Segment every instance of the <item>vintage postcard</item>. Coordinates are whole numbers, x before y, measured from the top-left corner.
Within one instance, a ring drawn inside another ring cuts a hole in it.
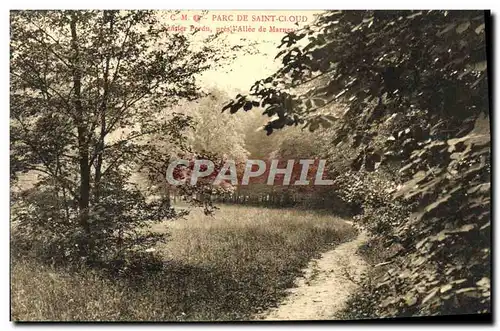
[[[10,12],[10,174],[11,320],[15,322],[52,321],[180,322],[257,321],[353,321],[404,318],[419,322],[418,318],[491,321],[491,98],[490,83],[491,21],[489,11],[433,10],[220,11],[216,10],[15,10]]]

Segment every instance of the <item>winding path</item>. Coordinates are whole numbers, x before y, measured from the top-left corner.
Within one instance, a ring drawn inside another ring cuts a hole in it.
[[[322,320],[333,319],[334,314],[343,308],[348,296],[358,288],[357,282],[367,267],[367,263],[357,254],[357,250],[367,239],[365,232],[360,232],[354,240],[344,243],[325,253],[319,258],[311,261],[305,271],[304,276],[297,279],[295,288],[289,289],[289,294],[281,304],[276,308],[271,309],[257,316],[257,320]]]

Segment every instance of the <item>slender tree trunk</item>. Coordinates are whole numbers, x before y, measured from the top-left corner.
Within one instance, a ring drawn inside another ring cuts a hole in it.
[[[90,189],[90,176],[89,153],[89,147],[87,127],[84,118],[84,114],[81,96],[81,86],[82,74],[79,65],[79,52],[77,30],[76,26],[77,20],[76,14],[74,12],[71,14],[70,27],[72,39],[71,41],[73,54],[72,65],[72,73],[74,94],[73,97],[73,103],[75,110],[75,117],[76,121],[78,138],[79,160],[80,182],[79,199],[78,203],[79,207],[79,216],[80,224],[89,237],[90,235],[90,227],[88,219],[89,211]],[[87,250],[88,246],[83,248]]]
[[[100,108],[100,131],[99,142],[97,148],[97,155],[95,167],[94,194],[94,198],[96,202],[99,202],[100,196],[100,184],[102,173],[102,169],[104,146],[104,141],[106,134],[106,118],[107,106],[109,90],[109,72],[111,53],[106,53],[105,68],[103,80],[104,80],[103,93],[103,99]],[[104,22],[109,21],[110,35],[113,35],[113,14],[111,14],[107,11],[104,11]]]
[[[65,217],[65,221],[69,221],[69,208],[67,200],[67,196],[66,189],[64,185],[60,185],[56,178],[60,175],[61,171],[61,164],[59,158],[59,156],[56,156],[56,168],[54,172],[55,176],[53,180],[53,184],[55,188],[56,194],[55,198],[56,198],[58,209],[59,209],[61,204],[60,202],[62,198],[62,204],[65,213],[64,215]],[[61,197],[59,193],[61,189],[62,195],[62,197]]]
[[[171,188],[165,180],[164,182],[164,188],[163,192],[164,196],[164,200],[166,204],[167,207],[171,207],[172,203],[171,198]],[[174,199],[174,204],[175,202],[175,197]]]

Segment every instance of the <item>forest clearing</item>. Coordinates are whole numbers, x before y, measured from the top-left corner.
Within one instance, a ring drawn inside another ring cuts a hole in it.
[[[491,103],[489,54],[490,12],[473,10],[345,10],[307,11],[58,10],[11,10],[10,19],[10,216],[11,320],[20,321],[256,321],[393,319],[458,315],[491,321]],[[248,32],[224,32],[225,18],[236,18],[231,27],[268,23],[238,20],[244,16],[271,19],[280,32],[256,25]]]
[[[222,206],[216,217],[206,216],[201,212],[195,212],[185,220],[171,221],[156,225],[155,231],[167,231],[172,235],[167,243],[155,248],[162,257],[164,270],[156,270],[142,276],[138,284],[128,285],[126,279],[120,280],[93,273],[92,271],[80,272],[63,271],[34,264],[30,260],[15,262],[13,266],[12,311],[14,319],[35,321],[108,320],[150,320],[193,321],[246,320],[279,303],[309,261],[321,253],[355,237],[357,232],[342,219],[314,212],[239,206]]]

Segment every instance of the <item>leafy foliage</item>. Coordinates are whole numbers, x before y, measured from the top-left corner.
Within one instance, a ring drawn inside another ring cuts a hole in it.
[[[209,41],[200,49],[194,49],[186,35],[170,34],[158,12],[152,11],[14,11],[11,16],[11,174],[14,181],[20,176],[38,176],[39,180],[34,189],[15,197],[21,209],[13,218],[28,240],[44,238],[49,241],[69,260],[80,258],[92,261],[121,257],[125,251],[146,250],[160,240],[161,236],[143,230],[147,224],[175,217],[176,213],[171,209],[168,199],[147,202],[131,179],[132,174],[147,163],[166,159],[169,153],[161,148],[161,142],[173,142],[179,145],[186,144],[183,135],[190,124],[189,117],[174,113],[169,119],[159,118],[158,113],[184,99],[193,100],[199,96],[194,75],[208,68],[215,53]],[[154,135],[159,143],[149,145],[146,138]]]
[[[360,217],[362,223],[389,246],[400,245],[399,253],[391,257],[391,266],[385,274],[377,276],[364,299],[373,314],[379,317],[423,314],[490,312],[490,135],[488,121],[489,114],[484,13],[470,11],[331,11],[319,16],[314,24],[284,37],[277,57],[282,60],[282,67],[271,76],[255,83],[249,95],[240,95],[223,107],[233,113],[242,108],[247,111],[257,106],[264,108],[264,114],[273,117],[265,127],[268,135],[287,126],[300,125],[314,131],[321,127],[335,132],[330,144],[332,159],[342,159],[337,152],[342,148],[353,154],[350,170],[361,174],[359,179],[340,177],[337,181],[344,199],[358,202],[363,208]],[[362,174],[392,174],[392,178],[376,184]],[[333,105],[342,105],[341,111]]]

